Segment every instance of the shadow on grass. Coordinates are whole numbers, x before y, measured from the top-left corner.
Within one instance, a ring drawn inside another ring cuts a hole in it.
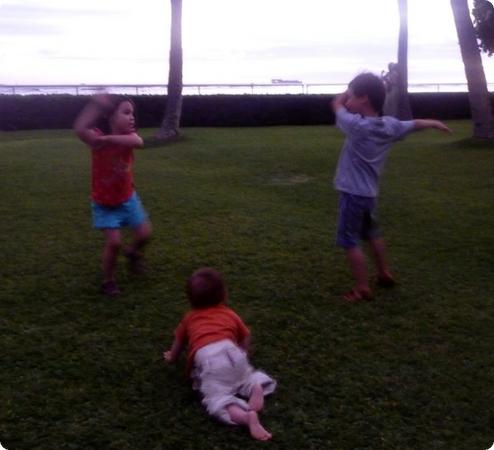
[[[448,144],[449,147],[464,150],[494,150],[494,139],[482,139],[471,137],[466,138],[454,141]]]

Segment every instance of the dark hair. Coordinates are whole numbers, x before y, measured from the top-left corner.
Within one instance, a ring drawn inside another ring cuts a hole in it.
[[[99,118],[96,123],[96,127],[101,130],[105,134],[109,134],[111,131],[110,122],[110,118],[115,112],[118,108],[121,103],[128,102],[134,107],[134,116],[136,116],[135,107],[135,103],[128,96],[112,94],[108,96],[111,102],[111,107],[106,110]],[[136,121],[137,123],[137,116]]]
[[[368,96],[371,105],[376,112],[380,114],[382,113],[385,97],[385,88],[381,78],[372,73],[366,72],[358,75],[350,82],[349,87],[357,97]]]
[[[226,296],[226,286],[220,273],[212,268],[201,268],[194,272],[188,279],[186,287],[187,296],[192,307],[196,309],[205,308],[209,306],[213,306],[219,304],[225,300]]]

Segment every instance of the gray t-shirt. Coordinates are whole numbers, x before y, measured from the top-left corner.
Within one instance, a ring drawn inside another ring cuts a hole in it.
[[[414,129],[414,121],[401,121],[391,116],[377,117],[363,117],[358,114],[352,114],[342,107],[337,110],[336,117],[336,124],[342,131],[347,136],[339,158],[334,181],[334,185],[336,190],[367,197],[377,197],[379,189],[379,179],[384,167],[385,162],[392,143],[403,138]]]

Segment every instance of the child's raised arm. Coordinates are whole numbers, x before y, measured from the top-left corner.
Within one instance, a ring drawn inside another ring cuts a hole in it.
[[[170,363],[174,363],[178,358],[185,347],[184,342],[176,338],[175,338],[173,342],[170,350],[163,352],[163,356],[166,362]]]
[[[95,122],[103,115],[105,114],[105,111],[111,108],[111,103],[107,96],[101,95],[92,98],[90,102],[86,105],[76,119],[73,127],[75,132],[80,139],[91,147],[97,147],[102,144],[100,135],[94,129]]]
[[[442,122],[437,120],[431,119],[415,119],[414,122],[414,130],[418,131],[430,128],[434,128],[444,132],[451,133],[453,131]]]
[[[334,113],[336,113],[339,108],[344,107],[344,106],[346,102],[348,99],[348,92],[346,91],[334,97],[334,98],[331,105]]]
[[[92,98],[79,115],[75,121],[74,126],[74,130],[81,140],[93,148],[98,148],[106,144],[111,144],[125,147],[134,148],[143,146],[143,139],[135,132],[127,134],[103,134],[97,131],[94,127],[97,121],[115,108],[110,96],[106,95],[97,95]]]

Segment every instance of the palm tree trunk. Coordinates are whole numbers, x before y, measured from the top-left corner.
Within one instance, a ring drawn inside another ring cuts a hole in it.
[[[169,62],[169,73],[167,91],[166,108],[164,117],[160,128],[155,137],[162,140],[171,139],[178,136],[179,132],[180,120],[182,108],[182,79],[183,63],[182,40],[182,0],[171,0],[171,32]]]
[[[401,120],[408,120],[412,119],[412,114],[409,100],[408,89],[408,4],[407,0],[398,0],[400,23],[398,49],[398,69],[399,73],[398,84],[398,94],[397,117]]]
[[[473,24],[471,19],[467,0],[450,0],[454,18],[468,86],[470,107],[473,124],[473,134],[475,138],[480,138],[485,139],[494,137],[494,122],[491,104],[486,79],[479,48]]]

